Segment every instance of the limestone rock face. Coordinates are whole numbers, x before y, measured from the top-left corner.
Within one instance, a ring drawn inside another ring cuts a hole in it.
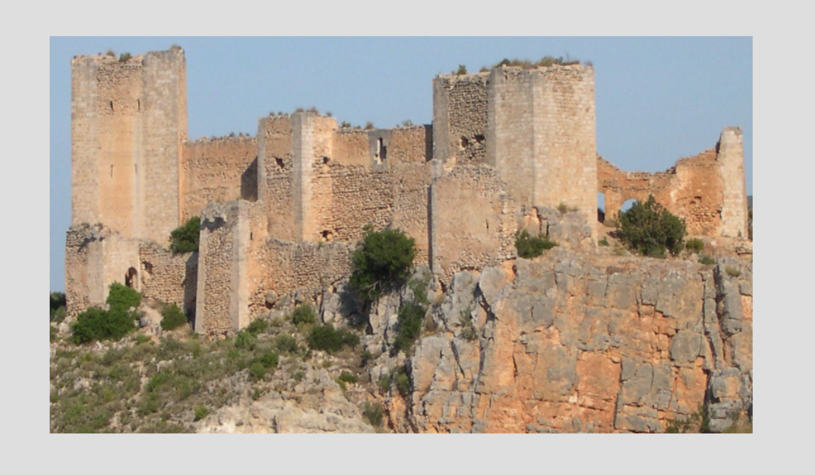
[[[707,403],[713,431],[725,430],[732,422],[734,414],[752,412],[752,263],[735,259],[723,259],[712,269],[691,262],[633,258],[609,259],[556,247],[538,260],[517,259],[512,269],[489,267],[480,272],[460,272],[454,276],[449,291],[436,311],[445,328],[418,341],[405,363],[411,379],[411,393],[406,397],[391,395],[390,415],[392,427],[405,427],[418,432],[663,432],[669,421],[687,417]],[[472,318],[478,337],[468,340],[461,336],[459,321],[462,312]]]
[[[264,395],[256,400],[245,398],[236,404],[224,407],[202,421],[198,429],[198,433],[353,433],[374,432],[373,428],[363,417],[359,409],[346,398],[339,387],[325,371],[316,371],[290,393],[280,393],[274,392]],[[311,378],[319,380],[318,384],[310,384]]]

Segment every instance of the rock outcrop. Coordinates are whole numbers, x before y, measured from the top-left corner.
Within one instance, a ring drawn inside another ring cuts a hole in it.
[[[442,303],[429,310],[439,327],[436,333],[423,336],[408,357],[381,356],[370,377],[375,381],[388,365],[404,363],[412,388],[406,398],[393,394],[388,403],[391,428],[427,432],[663,432],[671,420],[683,420],[706,405],[712,431],[726,430],[736,415],[752,413],[752,262],[721,257],[713,267],[682,261],[604,257],[556,248],[534,261],[519,258],[500,267],[489,267],[480,272],[457,272]],[[384,331],[395,322],[380,318],[375,330]],[[464,332],[470,321],[476,337]]]

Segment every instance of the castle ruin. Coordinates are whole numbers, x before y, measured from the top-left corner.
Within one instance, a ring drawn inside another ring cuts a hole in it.
[[[400,228],[417,242],[416,264],[427,265],[444,287],[459,270],[478,270],[516,257],[514,238],[520,228],[538,229],[543,210],[564,204],[585,219],[591,248],[598,237],[597,194],[604,193],[607,212],[618,211],[625,200],[654,197],[671,212],[686,220],[690,235],[746,239],[748,221],[742,136],[740,128],[725,127],[716,146],[661,173],[623,172],[597,154],[593,66],[574,64],[527,69],[502,65],[478,74],[440,75],[433,79],[433,124],[387,129],[340,128],[335,118],[302,111],[259,118],[257,135],[188,140],[184,50],[176,46],[167,51],[151,52],[122,61],[110,56],[76,56],[72,61],[72,224],[66,240],[66,293],[69,316],[104,302],[109,284],[119,281],[154,299],[194,312],[194,331],[208,336],[235,332],[282,301],[319,303],[350,275],[350,258],[368,223],[375,229]],[[199,251],[177,255],[168,250],[170,232],[194,216],[201,216]]]

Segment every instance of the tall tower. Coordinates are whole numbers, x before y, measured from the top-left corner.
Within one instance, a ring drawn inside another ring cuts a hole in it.
[[[593,67],[576,64],[526,69],[511,67],[497,67],[492,69],[487,83],[487,117],[486,162],[495,167],[508,186],[508,191],[521,205],[555,207],[562,203],[578,209],[592,228],[592,234],[596,236],[597,180],[596,130]]]
[[[177,46],[167,51],[151,52],[122,61],[113,56],[78,56],[72,61],[72,224],[101,223],[117,231],[125,238],[149,239],[166,246],[170,232],[179,225],[182,195],[182,144],[187,134],[185,53]]]

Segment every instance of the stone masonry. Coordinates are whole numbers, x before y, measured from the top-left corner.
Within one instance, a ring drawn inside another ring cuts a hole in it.
[[[565,203],[584,224],[550,230],[580,229],[580,248],[592,252],[597,236],[597,192],[605,193],[607,210],[617,209],[626,198],[646,199],[649,194],[687,221],[692,234],[746,239],[747,216],[741,129],[725,127],[717,148],[678,162],[672,170],[659,174],[625,173],[597,155],[593,66],[576,64],[528,69],[503,66],[472,75],[440,75],[432,80],[433,124],[385,129],[340,128],[335,118],[302,111],[259,118],[257,136],[187,140],[186,63],[183,49],[174,47],[167,51],[146,53],[122,62],[111,56],[77,56],[72,61],[72,223],[66,245],[66,292],[71,316],[93,305],[103,305],[110,282],[122,281],[158,301],[182,305],[194,318],[194,330],[209,335],[232,333],[285,302],[314,302],[350,274],[350,256],[369,224],[376,230],[399,227],[417,242],[416,265],[430,265],[435,278],[446,286],[459,271],[477,272],[515,258],[515,232],[533,221],[540,230],[548,212]],[[168,250],[170,232],[194,216],[201,216],[199,252],[175,256]]]

